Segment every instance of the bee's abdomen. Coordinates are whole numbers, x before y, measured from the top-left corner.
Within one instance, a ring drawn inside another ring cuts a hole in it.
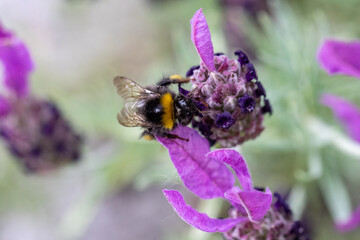
[[[160,98],[156,98],[149,100],[145,105],[145,110],[144,108],[143,113],[147,121],[157,125],[161,125],[162,123],[163,108],[160,101]]]

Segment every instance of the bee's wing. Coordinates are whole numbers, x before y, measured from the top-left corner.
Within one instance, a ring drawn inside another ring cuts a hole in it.
[[[146,102],[149,98],[158,97],[159,94],[151,91],[142,87],[133,81],[125,77],[118,76],[114,78],[113,82],[117,89],[118,94],[121,96],[124,101],[124,106],[121,111],[117,114],[117,118],[119,123],[127,127],[139,127],[137,126],[146,127],[150,127],[149,123],[147,123],[145,117],[138,111],[143,108]]]

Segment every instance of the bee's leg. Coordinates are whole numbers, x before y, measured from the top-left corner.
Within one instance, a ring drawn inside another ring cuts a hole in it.
[[[146,140],[151,140],[155,139],[154,135],[147,130],[146,130],[141,134],[140,138],[142,138]]]
[[[188,142],[189,140],[190,139],[186,139],[178,136],[179,135],[169,133],[165,133],[164,136],[170,139],[178,139],[183,140]]]
[[[181,76],[177,75],[173,75],[167,78],[165,78],[159,82],[157,84],[158,87],[163,87],[168,86],[172,84],[177,84],[186,83],[190,81],[190,79],[188,78],[182,78]]]

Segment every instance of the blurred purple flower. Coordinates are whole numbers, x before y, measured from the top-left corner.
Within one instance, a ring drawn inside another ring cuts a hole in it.
[[[355,77],[360,78],[360,41],[345,42],[334,40],[326,40],[319,49],[318,54],[318,60],[320,64],[330,75],[337,74],[342,74]]]
[[[329,94],[323,94],[321,98],[321,103],[327,107],[331,108],[335,116],[340,122],[346,130],[347,132],[355,141],[360,142],[360,109],[353,104],[337,96]]]
[[[360,79],[360,41],[353,41],[348,43],[334,40],[326,40],[319,49],[318,54],[318,60],[321,66],[330,74],[342,74],[354,77]],[[324,94],[320,100],[322,104],[332,109],[335,116],[343,126],[347,132],[355,141],[360,142],[360,109],[355,105],[337,96],[329,94]],[[354,229],[360,225],[360,206],[357,209],[347,221],[341,222],[337,222],[336,226],[339,231],[349,231]]]
[[[182,219],[191,225],[201,230],[208,232],[224,232],[229,230],[241,222],[256,222],[261,221],[269,209],[271,204],[272,196],[268,188],[264,193],[253,188],[251,178],[246,163],[240,154],[234,150],[228,149],[221,149],[210,152],[208,141],[191,128],[179,126],[171,132],[183,138],[190,139],[185,144],[182,140],[157,137],[158,141],[164,145],[169,151],[170,156],[180,176],[186,187],[200,198],[205,199],[221,197],[226,199],[235,207],[241,211],[242,215],[234,219],[230,218],[226,219],[213,219],[202,213],[198,212],[190,206],[185,203],[184,199],[180,193],[174,190],[164,190],[164,194],[174,209]],[[243,189],[233,185],[235,182],[232,173],[227,169],[226,164],[233,168]]]
[[[4,84],[7,88],[18,96],[25,96],[28,92],[28,79],[29,75],[33,70],[33,63],[29,53],[24,43],[15,36],[10,32],[5,30],[0,23],[0,60],[4,67]]]
[[[198,53],[202,61],[199,66],[191,67],[187,74],[193,84],[191,94],[195,100],[204,104],[205,108],[201,118],[195,119],[195,125],[204,129],[208,129],[211,134],[206,136],[210,142],[217,142],[223,147],[231,147],[242,143],[250,139],[256,138],[263,130],[263,114],[271,112],[271,107],[262,84],[258,81],[258,77],[255,68],[243,51],[239,50],[234,53],[238,59],[232,59],[221,53],[214,53],[210,32],[205,17],[200,9],[194,15],[191,21],[191,38]]]
[[[65,163],[70,162],[77,161],[80,156],[82,141],[81,137],[72,129],[69,123],[54,103],[48,100],[40,99],[32,95],[29,91],[29,75],[33,70],[33,63],[25,44],[12,33],[4,29],[0,23],[0,62],[4,67],[4,78],[2,83],[5,87],[5,91],[0,94],[0,136],[13,156],[19,161],[27,172],[40,172],[52,169]]]

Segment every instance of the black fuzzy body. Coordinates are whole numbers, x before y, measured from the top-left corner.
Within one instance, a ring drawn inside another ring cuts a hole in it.
[[[162,126],[162,117],[164,113],[163,107],[161,104],[160,98],[154,98],[152,99],[147,101],[144,107],[142,115],[143,114],[145,117],[147,122],[154,124],[156,126]]]

